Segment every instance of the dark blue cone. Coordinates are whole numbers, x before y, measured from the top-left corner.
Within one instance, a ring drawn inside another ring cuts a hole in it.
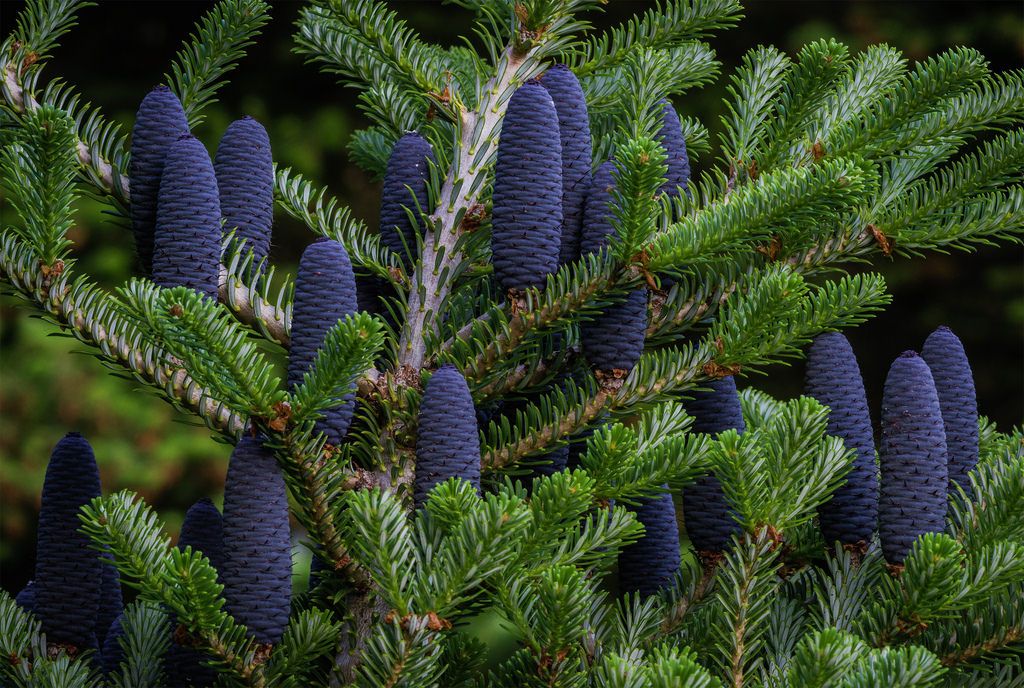
[[[232,454],[226,477],[223,518],[224,559],[221,575],[227,612],[248,628],[250,634],[257,642],[275,644],[280,640],[288,622],[291,590],[291,551],[288,504],[285,483],[272,452],[262,446],[261,440],[247,435],[241,439]]]
[[[613,215],[612,206],[615,183],[614,179],[615,167],[611,160],[601,164],[594,174],[591,185],[586,196],[581,234],[580,253],[584,255],[595,253],[608,246],[615,231],[611,222]]]
[[[415,255],[417,248],[414,226],[410,222],[407,207],[416,217],[420,211],[429,214],[427,185],[430,175],[430,164],[436,160],[430,143],[417,132],[409,132],[396,141],[389,158],[383,183],[380,212],[381,237],[384,244],[403,259],[405,266],[410,265],[409,254]]]
[[[185,135],[172,144],[168,151],[161,180],[156,213],[156,228],[153,261],[153,281],[161,287],[186,286],[212,299],[217,299],[221,246],[221,212],[216,178],[213,165],[203,144],[192,135]]]
[[[341,244],[333,240],[321,239],[308,246],[301,257],[295,284],[288,372],[288,385],[293,388],[302,383],[304,374],[310,370],[329,330],[343,317],[356,312],[358,308],[355,278],[348,255]],[[353,394],[345,396],[345,403],[326,410],[322,419],[317,424],[317,430],[326,433],[328,444],[337,445],[342,441],[350,425],[354,409]]]
[[[49,642],[69,644],[81,650],[98,648],[96,625],[100,605],[101,583],[101,562],[88,537],[78,531],[81,524],[78,515],[81,507],[100,495],[100,478],[92,447],[79,433],[68,433],[53,449],[45,475],[37,538],[37,557],[34,582],[35,598],[35,613]]]
[[[29,581],[26,585],[17,595],[15,599],[15,603],[24,610],[28,612],[33,612],[35,604],[35,588],[34,581]]]
[[[221,138],[216,154],[214,164],[220,199],[221,212],[225,221],[224,230],[229,231],[237,227],[235,237],[245,240],[254,253],[256,262],[267,257],[270,248],[273,212],[274,177],[271,148],[267,132],[257,120],[247,116],[231,123]]]
[[[662,125],[658,137],[667,155],[666,165],[667,165],[666,181],[661,188],[662,192],[674,196],[678,195],[678,188],[687,189],[691,173],[691,169],[685,142],[682,134],[680,119],[672,104],[666,99],[661,101],[662,107]]]
[[[102,644],[102,667],[104,675],[108,677],[119,673],[121,663],[124,659],[124,653],[120,640],[124,634],[122,626],[123,615],[119,614],[109,626],[104,634],[105,638]]]
[[[118,571],[114,565],[112,556],[108,553],[103,555],[103,561],[101,561],[101,586],[100,605],[96,625],[97,639],[101,647],[104,646],[106,634],[114,622],[121,614],[123,610],[123,599],[121,585]]]
[[[943,326],[935,330],[926,340],[921,355],[930,368],[938,396],[944,425],[948,459],[947,467],[950,481],[949,492],[953,491],[954,482],[971,495],[969,474],[977,464],[979,449],[978,413],[975,387],[971,368],[960,339],[947,327]]]
[[[856,452],[853,464],[845,482],[819,510],[819,520],[823,536],[829,545],[837,541],[847,544],[870,542],[877,520],[878,482],[872,426],[864,387],[857,359],[849,342],[843,334],[835,332],[820,334],[809,348],[805,376],[805,393],[830,409],[826,433],[842,438],[846,447]]]
[[[723,551],[729,544],[731,535],[739,530],[718,480],[712,474],[702,477],[684,490],[683,501],[686,531],[696,550],[712,552]],[[730,376],[701,384],[709,390],[693,392],[693,401],[686,403],[686,410],[695,419],[690,432],[716,435],[727,430],[734,429],[741,433],[745,431],[745,425],[734,379]]]
[[[492,261],[495,277],[503,289],[524,289],[535,286],[543,286],[546,276],[557,270],[561,244],[562,210],[562,160],[558,118],[552,98],[539,82],[531,81],[518,88],[509,101],[499,140],[495,169],[492,220]]]
[[[180,136],[189,132],[187,118],[177,97],[167,86],[159,85],[146,95],[137,112],[132,134],[129,170],[130,178],[130,212],[137,253],[144,274],[151,275],[154,246],[154,237],[158,191],[167,151]]]
[[[581,323],[581,336],[582,348],[589,364],[595,370],[608,371],[617,370],[630,371],[643,353],[647,324],[647,312],[648,290],[642,287],[631,292],[623,302],[609,305],[594,320]],[[583,255],[597,252],[607,247],[615,234],[611,221],[612,214],[611,205],[614,189],[614,164],[607,161],[599,167],[594,177],[586,202],[581,241],[581,251]]]
[[[308,584],[308,588],[310,591],[315,590],[321,581],[321,573],[330,569],[327,563],[314,553],[311,559]]]
[[[193,504],[186,513],[181,529],[177,545],[180,550],[190,546],[194,551],[199,551],[210,560],[211,565],[219,572],[223,565],[223,521],[220,513],[212,501],[208,498],[202,498]]]
[[[193,504],[186,513],[179,536],[177,546],[180,550],[189,547],[200,552],[210,560],[212,566],[220,572],[223,567],[223,524],[221,514],[210,499],[202,498]],[[190,686],[197,688],[213,685],[217,676],[217,671],[204,665],[203,661],[209,657],[195,647],[181,645],[173,641],[166,656],[166,671],[169,688],[186,688]],[[172,617],[172,627],[177,625],[176,620]]]
[[[878,522],[883,553],[888,563],[902,563],[917,537],[926,533],[943,531],[947,505],[948,474],[944,427],[938,397],[929,367],[916,352],[908,351],[900,355],[891,366],[885,383],[882,406],[880,460],[881,477]]]
[[[672,584],[681,562],[678,528],[675,509],[671,494],[666,492],[654,498],[641,500],[638,506],[632,509],[645,529],[645,534],[641,539],[623,549],[619,557],[619,574],[620,586],[623,592],[638,592],[642,597],[647,597]]]
[[[475,408],[466,381],[460,372],[451,365],[445,365],[438,369],[426,384],[419,412],[414,491],[414,502],[417,509],[424,504],[431,489],[439,483],[455,477],[467,480],[479,491],[480,487],[480,450]]]
[[[566,468],[568,462],[569,450],[569,445],[564,445],[531,460],[539,462],[532,470],[534,476],[549,476],[562,471]]]
[[[588,112],[583,91],[577,78],[566,65],[558,64],[547,70],[540,81],[551,97],[557,112],[561,145],[562,201],[563,216],[559,260],[560,265],[571,262],[579,258],[579,245],[584,203],[591,181],[592,147]]]
[[[647,325],[648,305],[648,289],[641,287],[628,294],[626,301],[607,306],[595,320],[583,323],[581,327],[583,350],[591,367],[596,370],[606,371],[619,370],[628,372],[635,366],[643,352]]]

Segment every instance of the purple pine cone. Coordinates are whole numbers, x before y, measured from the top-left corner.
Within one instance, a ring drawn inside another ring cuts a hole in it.
[[[739,530],[718,480],[712,474],[702,477],[684,490],[683,499],[686,531],[697,551],[723,551],[729,544],[732,534]],[[734,429],[741,433],[745,431],[745,424],[734,378],[732,376],[704,383],[710,390],[693,392],[694,400],[686,404],[686,411],[695,418],[691,432],[716,435],[727,430]]]
[[[120,670],[120,665],[124,658],[124,653],[120,641],[124,634],[122,626],[123,614],[118,614],[105,631],[101,654],[103,674],[108,677],[117,674]]]
[[[100,646],[104,647],[106,634],[114,622],[121,614],[123,610],[123,596],[118,571],[113,563],[113,557],[108,553],[104,553],[101,563],[101,586],[100,603],[96,626],[97,639]]]
[[[533,476],[549,476],[562,471],[566,468],[569,454],[569,446],[565,445],[554,449],[541,456],[535,458],[534,461],[543,462],[533,467]]]
[[[224,548],[223,541],[223,522],[220,512],[210,499],[202,498],[193,504],[186,513],[179,536],[177,546],[180,550],[189,547],[200,552],[210,560],[211,564],[219,573],[223,567]],[[207,654],[193,647],[172,642],[166,657],[166,672],[169,688],[198,688],[213,685],[217,677],[217,671],[202,663],[209,658]]]
[[[37,557],[34,582],[35,598],[34,611],[49,642],[66,643],[81,649],[94,649],[98,647],[96,625],[101,593],[101,562],[95,551],[90,548],[91,540],[78,530],[81,524],[78,516],[80,508],[101,494],[99,473],[92,448],[79,433],[68,433],[53,449],[45,475],[37,538]]]
[[[254,253],[256,262],[267,257],[270,247],[273,216],[274,175],[270,141],[265,128],[255,119],[247,116],[231,123],[223,134],[217,149],[214,165],[220,199],[221,212],[226,222],[223,229],[229,231],[237,226],[236,238],[245,240]]]
[[[383,183],[380,212],[381,237],[384,244],[403,259],[405,266],[411,265],[410,254],[415,255],[417,248],[414,228],[409,219],[407,208],[415,215],[421,210],[429,215],[427,185],[430,175],[430,164],[436,161],[431,145],[426,139],[416,132],[409,132],[396,141],[389,158]]]
[[[667,491],[657,497],[641,500],[639,505],[633,509],[640,523],[644,524],[645,534],[641,539],[623,549],[619,558],[619,572],[620,586],[624,592],[637,592],[646,598],[671,585],[681,563],[678,527],[672,496]]]
[[[545,72],[540,81],[547,90],[553,101],[557,112],[561,147],[562,201],[563,216],[559,257],[559,265],[571,262],[579,258],[579,246],[583,215],[583,207],[587,191],[591,183],[592,147],[588,112],[583,91],[577,78],[566,65],[556,64]]]
[[[856,452],[853,464],[844,484],[836,490],[831,500],[819,508],[819,521],[825,541],[830,545],[838,540],[844,544],[870,542],[877,520],[878,486],[873,433],[864,386],[856,357],[847,338],[842,333],[833,332],[820,334],[809,348],[806,368],[805,393],[830,409],[826,433],[841,438],[846,446]]]
[[[200,552],[209,559],[212,566],[219,572],[223,564],[224,549],[223,532],[223,519],[217,508],[209,498],[202,498],[194,503],[187,511],[180,531],[177,546],[180,550],[190,546],[195,551]]]
[[[661,101],[662,107],[662,125],[658,137],[667,155],[667,166],[666,181],[659,190],[673,196],[678,195],[677,186],[687,190],[691,173],[691,169],[685,142],[682,134],[680,119],[670,100],[665,99]]]
[[[608,246],[615,231],[611,223],[613,195],[615,188],[615,167],[613,161],[606,161],[599,166],[594,175],[586,197],[581,234],[580,253],[584,255],[595,253]]]
[[[179,137],[189,132],[188,122],[181,104],[176,95],[166,85],[159,85],[146,95],[138,109],[132,133],[129,170],[130,178],[130,212],[137,253],[144,275],[151,275],[154,247],[154,238],[158,194],[165,158],[170,147]]]
[[[940,404],[944,427],[948,457],[949,492],[953,491],[952,483],[956,483],[970,495],[972,490],[968,474],[977,466],[979,447],[978,413],[975,387],[971,368],[960,339],[947,327],[941,326],[928,337],[920,354],[929,367],[933,377]]]
[[[15,603],[24,610],[28,612],[34,612],[35,600],[35,588],[34,581],[29,581],[26,585],[17,595],[15,599]]]
[[[944,429],[938,397],[930,370],[925,362],[916,352],[906,351],[895,360],[890,368],[883,392],[880,457],[881,480],[878,513],[879,532],[884,556],[889,563],[902,563],[918,536],[931,532],[943,532],[947,506],[947,454]]]
[[[216,176],[207,151],[199,140],[189,134],[181,137],[168,148],[158,197],[152,274],[154,282],[163,287],[186,286],[212,299],[217,299],[220,264],[221,242],[221,214]]]
[[[431,489],[440,483],[454,477],[466,479],[479,491],[480,487],[480,450],[475,408],[465,379],[455,367],[447,364],[438,369],[427,382],[419,411],[418,434],[416,444],[416,470],[414,488],[414,502],[417,509],[424,504]]]
[[[530,81],[518,88],[509,101],[500,136],[495,167],[492,221],[492,261],[495,277],[503,289],[523,289],[543,285],[546,277],[557,269],[561,242],[562,210],[562,157],[557,112],[549,92],[538,81]]]
[[[310,370],[329,330],[342,318],[357,311],[358,305],[355,278],[347,252],[338,241],[320,239],[308,246],[301,257],[295,284],[288,372],[288,383],[292,388],[302,383],[304,374]],[[345,437],[354,412],[353,394],[348,394],[344,404],[325,410],[323,418],[317,422],[317,430],[326,433],[328,444],[337,445]]]
[[[232,454],[226,477],[223,518],[224,561],[221,573],[227,612],[247,627],[251,636],[259,643],[275,644],[280,640],[288,622],[291,590],[291,549],[288,505],[285,482],[272,453],[262,445],[262,439],[246,435],[240,440]]]
[[[648,307],[648,291],[644,286],[631,292],[624,302],[608,305],[594,321],[584,322],[581,326],[581,338],[583,351],[592,369],[606,371],[617,370],[630,371],[636,364],[643,352],[647,325]]]

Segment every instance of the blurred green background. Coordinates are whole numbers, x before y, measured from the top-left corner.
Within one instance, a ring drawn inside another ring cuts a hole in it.
[[[95,448],[106,493],[129,487],[141,493],[176,533],[184,510],[201,495],[220,499],[229,448],[212,440],[209,433],[133,382],[113,375],[72,339],[51,336],[57,331],[19,307],[13,297],[3,296],[0,307],[0,586],[15,592],[31,577],[35,543],[34,525],[44,470],[51,446],[68,430],[84,432]],[[920,347],[928,333],[941,323],[951,326],[962,338],[975,370],[981,411],[1005,427],[1024,418],[1024,253],[1019,246],[1002,246],[971,254],[929,255],[927,259],[883,261],[875,267],[887,276],[894,299],[891,309],[849,334],[861,359],[866,385],[876,410],[887,365],[901,350]],[[379,187],[347,160],[345,145],[352,131],[367,123],[354,107],[355,91],[341,86],[293,53],[291,38],[300,3],[274,3],[273,19],[195,133],[213,150],[228,122],[248,113],[268,127],[276,161],[323,183],[372,225],[376,222]],[[1024,63],[1024,24],[1020,2],[785,2],[747,1],[746,19],[712,41],[727,76],[749,48],[769,42],[793,53],[805,42],[821,37],[836,36],[855,50],[885,41],[915,60],[958,44],[979,48],[999,71]],[[65,38],[44,76],[62,76],[128,131],[138,102],[163,76],[180,44],[210,3],[185,1],[132,3],[105,1],[82,12],[80,26]],[[82,199],[72,236],[80,266],[109,287],[123,282],[133,266],[131,233],[107,221],[98,202]],[[472,22],[467,12],[427,1],[391,3],[427,38],[449,45],[468,33]],[[292,271],[311,234],[278,213],[271,259],[283,270]],[[712,86],[678,99],[677,108],[717,131],[725,75]],[[772,368],[768,375],[746,380],[784,398],[800,393],[802,366]],[[595,26],[606,27],[653,6],[654,2],[611,0],[605,13],[592,15]],[[9,32],[22,3],[6,0],[0,4],[0,25]],[[12,222],[9,207],[3,207],[3,223]],[[698,171],[713,160],[695,160]]]

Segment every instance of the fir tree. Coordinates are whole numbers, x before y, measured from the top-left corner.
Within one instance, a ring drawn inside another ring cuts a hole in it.
[[[0,234],[0,276],[24,304],[236,447],[226,487],[221,552],[212,529],[175,548],[153,510],[128,491],[101,497],[91,453],[80,436],[63,440],[47,474],[33,595],[0,594],[0,673],[6,686],[166,686],[180,680],[173,647],[191,648],[191,683],[250,686],[833,686],[1008,686],[1024,676],[1024,465],[1019,428],[1003,435],[982,420],[975,451],[967,410],[948,403],[969,381],[960,351],[937,339],[897,360],[887,382],[881,438],[877,534],[865,512],[849,530],[818,516],[833,506],[852,510],[871,489],[866,429],[843,422],[861,392],[847,351],[842,376],[824,377],[814,348],[807,396],[780,402],[748,385],[749,373],[796,356],[817,336],[857,325],[889,302],[881,276],[837,274],[852,262],[1021,239],[1024,93],[1020,71],[994,75],[977,51],[961,47],[911,65],[891,46],[872,46],[856,56],[836,40],[815,41],[791,56],[769,46],[753,49],[730,79],[724,128],[716,147],[679,95],[711,81],[719,67],[708,39],[741,18],[736,0],[667,0],[608,32],[590,28],[600,0],[452,0],[475,17],[478,48],[431,46],[379,0],[314,0],[301,11],[295,38],[298,52],[358,92],[370,125],[350,140],[351,158],[385,183],[381,232],[371,231],[324,188],[267,158],[275,135],[243,119],[224,134],[216,163],[190,132],[270,15],[263,0],[221,0],[205,14],[156,89],[142,100],[131,139],[60,78],[43,79],[48,56],[88,2],[30,0],[0,49],[4,126],[0,169],[12,215]],[[134,229],[141,275],[110,291],[76,265],[67,236],[81,192],[98,197]],[[266,263],[268,176],[277,208],[317,235],[294,281]],[[109,553],[123,583],[139,591],[98,647],[103,553]],[[290,601],[289,509],[318,561],[317,586]],[[501,617],[517,644],[511,656],[494,658],[466,623],[486,608]],[[570,469],[534,471],[538,462],[568,452]],[[275,364],[289,356],[287,381]]]

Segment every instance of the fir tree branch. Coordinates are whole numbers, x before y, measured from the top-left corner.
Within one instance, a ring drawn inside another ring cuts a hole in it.
[[[29,301],[55,324],[70,331],[77,339],[98,349],[100,358],[128,370],[139,380],[162,391],[173,404],[198,416],[212,429],[229,436],[236,436],[244,428],[245,418],[227,406],[217,401],[181,368],[173,369],[167,366],[165,352],[112,309],[108,296],[83,277],[73,278],[72,267],[65,265],[60,274],[43,275],[38,256],[9,230],[4,230],[0,242],[0,273],[20,295]]]
[[[201,123],[204,117],[201,111],[215,101],[216,92],[224,83],[223,78],[245,54],[245,49],[254,44],[255,38],[269,19],[269,6],[261,0],[221,0],[198,22],[189,42],[178,52],[170,74],[165,75],[166,80],[181,102],[192,128]]]

